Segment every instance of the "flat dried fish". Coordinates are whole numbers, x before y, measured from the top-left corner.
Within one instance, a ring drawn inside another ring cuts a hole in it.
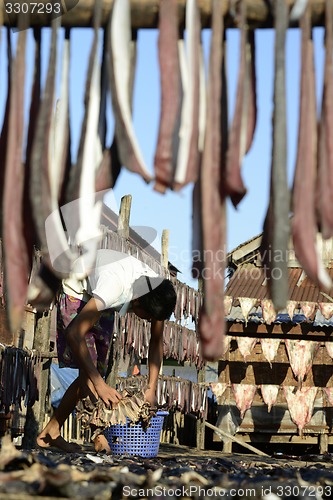
[[[293,205],[292,234],[294,247],[296,256],[308,277],[319,287],[328,291],[332,284],[330,277],[324,268],[316,246],[316,240],[317,230],[315,212],[315,186],[317,139],[316,99],[315,90],[315,76],[313,56],[313,43],[311,33],[311,24],[309,5],[300,21],[302,36],[302,56],[300,110],[298,144],[298,149],[293,190]]]
[[[319,124],[318,153],[318,165],[317,182],[316,203],[318,214],[318,219],[319,225],[323,238],[327,239],[333,236],[333,208],[332,204],[333,196],[333,156],[331,139],[333,132],[333,6],[331,0],[326,0],[325,5],[325,52],[324,75],[324,84],[322,100],[321,120]]]
[[[178,148],[178,132],[180,120],[181,100],[181,96],[182,92],[178,43],[179,34],[178,25],[178,4],[176,0],[162,0],[160,3],[159,16],[159,36],[158,43],[161,89],[161,106],[160,121],[157,144],[154,161],[155,175],[155,181],[154,190],[164,193],[167,187],[172,187],[172,182],[175,164],[175,154]]]
[[[224,189],[230,197],[233,204],[236,207],[247,192],[241,177],[241,163],[245,154],[247,153],[251,146],[254,134],[256,119],[256,110],[255,65],[254,61],[255,47],[255,43],[254,32],[249,30],[246,23],[246,2],[241,2],[240,21],[241,34],[240,53],[240,61],[235,109],[234,115],[229,134],[229,144],[227,158],[226,176],[224,180]]]
[[[21,325],[27,294],[29,269],[29,258],[23,231],[23,200],[24,184],[23,151],[24,116],[24,95],[25,69],[26,29],[19,32],[15,59],[12,68],[12,86],[10,94],[10,108],[8,120],[8,131],[4,186],[3,213],[3,238],[4,268],[6,303],[6,312],[11,332],[15,333]],[[21,15],[19,23],[23,22]]]
[[[117,146],[121,163],[130,170],[141,175],[146,182],[150,181],[151,177],[148,171],[139,146],[132,121],[131,104],[130,98],[131,94],[131,84],[130,80],[132,43],[131,38],[131,21],[130,4],[129,0],[115,0],[113,6],[108,29],[109,71],[113,108],[115,119],[115,131],[117,142]]]
[[[200,97],[200,19],[197,0],[186,0],[186,30],[187,34],[186,45],[186,53],[183,62],[182,82],[183,82],[184,95],[182,103],[181,118],[179,133],[179,146],[177,160],[177,164],[174,176],[174,189],[177,190],[190,182],[194,182],[198,179],[199,159],[199,119]]]
[[[221,5],[220,1],[213,1],[212,38],[210,50],[210,56],[208,86],[207,124],[202,163],[200,192],[201,196],[201,219],[203,263],[205,273],[203,282],[204,298],[199,319],[199,333],[203,358],[209,360],[222,358],[224,351],[224,295],[224,275],[225,263],[221,255],[226,255],[225,249],[226,239],[226,199],[220,193],[221,180],[225,166],[225,151],[226,141],[223,135],[224,130],[223,123],[227,116],[224,106],[226,89],[224,77],[224,28],[222,20]]]
[[[100,126],[101,78],[99,55],[99,30],[101,22],[102,5],[100,0],[94,6],[94,36],[90,54],[85,93],[85,112],[83,121],[77,162],[80,173],[78,206],[79,218],[79,226],[75,235],[75,241],[80,250],[80,256],[75,262],[72,268],[72,272],[78,280],[85,278],[91,271],[95,263],[97,249],[102,236],[100,222],[102,207],[102,195],[97,196],[95,191],[96,175],[103,160],[103,154],[101,140],[99,133]]]

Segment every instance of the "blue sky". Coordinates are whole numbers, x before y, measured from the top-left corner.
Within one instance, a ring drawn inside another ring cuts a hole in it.
[[[271,148],[271,132],[273,85],[274,47],[274,32],[270,30],[256,30],[256,56],[258,111],[257,124],[253,146],[243,162],[243,178],[248,192],[236,211],[229,203],[227,218],[228,229],[227,240],[227,249],[231,249],[260,232],[268,203]],[[191,207],[192,185],[186,187],[178,193],[170,192],[163,196],[153,191],[153,184],[147,185],[139,176],[127,171],[124,167],[114,190],[114,195],[118,204],[124,194],[132,194],[131,225],[149,226],[156,229],[158,236],[153,245],[160,250],[160,239],[163,229],[170,229],[169,259],[182,271],[181,280],[196,287],[196,282],[191,279]],[[157,54],[157,40],[158,32],[154,30],[140,30],[138,38],[138,52],[134,96],[134,124],[140,145],[149,170],[153,175],[153,160],[155,151],[159,119],[159,74]],[[71,76],[71,120],[74,158],[77,150],[83,114],[83,98],[89,53],[92,40],[92,29],[74,29],[72,33]],[[299,98],[300,58],[300,34],[298,29],[292,29],[288,31],[287,44],[287,79],[288,171],[291,186],[296,156]],[[227,32],[228,48],[227,54],[229,115],[231,121],[234,106],[239,59],[239,31],[234,29]],[[314,31],[318,105],[320,109],[323,74],[323,29],[317,27]],[[0,52],[0,115],[2,120],[6,92],[5,31],[3,31]],[[33,53],[32,36],[29,32],[27,51],[28,70],[27,87],[27,98],[30,94]],[[44,30],[43,41],[43,74],[45,78],[49,41],[49,30]],[[210,30],[203,30],[203,37],[206,65],[208,61]],[[110,127],[108,136],[110,141],[114,132]],[[59,41],[61,47],[61,35]]]

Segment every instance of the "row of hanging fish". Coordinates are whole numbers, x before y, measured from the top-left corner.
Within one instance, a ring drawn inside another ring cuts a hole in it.
[[[163,376],[159,376],[156,393],[157,401],[158,405],[168,408],[174,408],[184,413],[188,413],[193,412],[202,418],[206,419],[208,412],[208,399],[207,394],[209,388],[207,384],[200,384],[184,379],[177,377]],[[142,375],[133,377],[117,379],[117,389],[121,391],[126,389],[131,390],[135,387],[139,391],[144,389],[147,385],[147,377]]]
[[[114,186],[122,165],[140,175],[148,182],[152,180],[144,160],[132,121],[132,101],[135,66],[137,33],[131,29],[130,0],[115,0],[104,34],[102,65],[99,59],[100,48],[101,1],[94,2],[94,37],[90,53],[85,95],[85,110],[76,165],[72,165],[70,154],[69,91],[70,32],[66,29],[63,43],[60,98],[56,103],[55,86],[58,52],[57,41],[60,19],[53,19],[48,69],[44,90],[41,89],[41,29],[34,29],[35,49],[34,73],[28,123],[24,118],[25,52],[27,30],[19,31],[16,52],[13,56],[10,30],[7,39],[8,69],[8,94],[0,141],[1,175],[4,179],[2,194],[2,234],[4,241],[5,291],[11,330],[15,331],[21,324],[23,308],[27,297],[36,303],[44,301],[46,292],[53,298],[56,280],[72,275],[84,278],[93,265],[102,234],[100,223],[102,199],[96,192]],[[186,0],[186,40],[178,28],[178,4],[176,0],[164,0],[160,3],[158,44],[161,81],[161,114],[154,164],[156,190],[163,192],[167,188],[177,189],[194,182],[193,202],[193,274],[203,277],[204,298],[199,324],[203,356],[207,359],[220,358],[224,333],[224,278],[226,239],[226,200],[228,196],[236,207],[247,191],[241,177],[241,164],[253,141],[256,123],[255,35],[246,24],[246,2],[241,2],[235,18],[241,31],[240,60],[234,115],[228,128],[227,86],[225,57],[226,33],[220,0],[212,0],[212,32],[207,79],[205,75],[201,36],[200,16],[197,0]],[[329,201],[330,124],[331,120],[332,64],[331,60],[332,8],[330,1],[326,0],[326,59],[322,112],[317,141],[317,115],[315,105],[313,53],[309,5],[299,18],[302,37],[302,65],[299,146],[292,199],[292,233],[296,255],[308,276],[325,290],[332,284],[318,258],[315,242],[318,224],[325,238],[331,236]],[[286,179],[285,39],[289,18],[287,2],[276,2],[272,12],[276,35],[271,194],[264,230],[262,253],[268,277],[272,279],[272,266],[280,266],[281,280],[267,280],[276,311],[286,306],[286,263],[267,261],[267,248],[287,256],[289,195]],[[41,250],[46,273],[28,289],[33,247],[36,242]],[[116,130],[112,144],[106,144],[106,104],[110,92]],[[19,15],[19,26],[23,28],[25,19]],[[64,210],[72,214],[71,218],[65,217]],[[27,143],[22,139],[27,128]],[[64,227],[63,220],[72,222]]]
[[[301,386],[307,375],[311,369],[316,355],[322,342],[306,340],[299,340],[285,339],[284,343],[292,371]],[[281,342],[281,338],[263,338],[259,339],[252,337],[240,336],[232,337],[228,335],[226,343],[225,352],[229,349],[230,343],[233,338],[237,341],[238,348],[245,361],[243,362],[248,362],[254,348],[259,340],[261,345],[263,355],[269,363],[271,367],[274,360],[278,352]],[[330,357],[333,359],[333,347],[332,342],[325,342],[326,349]]]
[[[299,316],[304,316],[305,321],[313,321],[313,320],[318,310],[321,313],[325,320],[329,321],[333,315],[333,302],[325,302],[299,301],[288,300],[285,309],[281,310],[277,313],[274,307],[273,301],[269,299],[259,299],[251,297],[240,297],[234,298],[231,296],[226,295],[224,298],[225,315],[228,317],[231,313],[232,307],[239,305],[246,324],[248,323],[251,313],[255,313],[257,320],[260,313],[264,322],[269,325],[278,320],[278,314],[287,314],[291,321],[295,321],[297,315],[297,322],[301,322]]]
[[[317,235],[319,230],[324,239],[332,238],[333,228],[331,209],[332,162],[331,137],[333,114],[332,101],[333,89],[332,42],[333,18],[333,8],[331,0],[325,0],[325,57],[321,112],[322,116],[318,117],[316,102],[315,73],[311,18],[311,3],[307,1],[303,2],[299,14],[299,25],[301,33],[301,72],[298,147],[295,172],[290,204],[287,183],[286,162],[286,100],[285,77],[285,41],[288,24],[288,9],[285,2],[276,2],[276,38],[275,83],[273,127],[273,143],[271,189],[270,202],[265,222],[262,249],[263,259],[266,269],[271,296],[277,311],[285,307],[288,299],[288,283],[287,262],[276,259],[266,259],[269,249],[276,255],[287,255],[289,235],[289,225],[288,213],[290,205],[292,211],[291,228],[292,241],[296,256],[306,274],[320,289],[329,291],[332,285],[330,278],[322,263],[317,245]],[[273,271],[279,268],[281,279],[273,279]]]
[[[1,382],[0,391],[0,411],[8,412],[13,406],[18,405],[32,406],[39,397],[39,384],[42,362],[40,356],[34,351],[29,351],[25,349],[19,349],[12,347],[0,345],[0,378]]]
[[[133,314],[127,314],[126,317],[120,317],[116,313],[114,325],[114,335],[116,336],[118,344],[117,348],[118,356],[124,359],[126,355],[132,351],[137,355],[139,359],[146,359],[148,356],[148,352],[150,337],[150,322],[139,318]],[[172,321],[165,322],[163,337],[163,356],[167,358],[172,358],[181,362],[188,361],[199,369],[203,364],[203,359],[201,354],[199,341],[195,331]]]
[[[232,392],[234,396],[236,405],[240,413],[241,420],[243,419],[246,411],[251,408],[258,389],[263,401],[268,406],[268,413],[278,401],[278,395],[282,392],[287,403],[288,408],[292,421],[296,424],[301,435],[305,427],[311,420],[313,413],[315,400],[318,392],[318,387],[307,387],[297,388],[293,386],[284,386],[265,384],[259,386],[247,384],[231,384]],[[226,389],[230,386],[226,383],[217,382],[211,384],[212,390],[219,404],[223,404]],[[323,393],[325,394],[328,405],[332,407],[333,401],[333,388],[322,388]]]

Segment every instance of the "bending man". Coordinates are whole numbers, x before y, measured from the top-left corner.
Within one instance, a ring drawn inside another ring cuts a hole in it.
[[[169,319],[176,305],[176,294],[171,281],[160,277],[151,269],[136,258],[123,253],[110,250],[98,250],[96,264],[87,281],[68,280],[64,282],[58,301],[57,320],[57,344],[59,365],[80,369],[78,377],[67,390],[49,422],[37,438],[37,444],[44,448],[55,446],[64,451],[75,452],[81,448],[76,444],[67,442],[60,436],[60,429],[81,398],[88,396],[95,398],[100,398],[109,406],[118,402],[121,397],[115,388],[110,387],[104,380],[108,353],[113,331],[113,318],[115,309],[122,315],[128,312],[134,312],[138,317],[151,321],[151,336],[148,359],[148,388],[145,394],[146,400],[154,405],[158,377],[163,356],[163,338],[164,320]],[[94,441],[95,450],[109,452],[110,448],[105,437],[102,433]]]

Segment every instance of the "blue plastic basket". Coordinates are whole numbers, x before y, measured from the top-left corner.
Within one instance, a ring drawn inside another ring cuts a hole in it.
[[[141,423],[133,425],[130,425],[130,421],[128,418],[126,425],[121,425],[119,424],[108,427],[104,432],[107,439],[113,455],[139,456],[147,458],[151,458],[157,456],[159,448],[161,431],[163,426],[164,417],[169,413],[165,411],[158,411],[154,417],[152,417],[149,427],[145,430],[142,428]]]

